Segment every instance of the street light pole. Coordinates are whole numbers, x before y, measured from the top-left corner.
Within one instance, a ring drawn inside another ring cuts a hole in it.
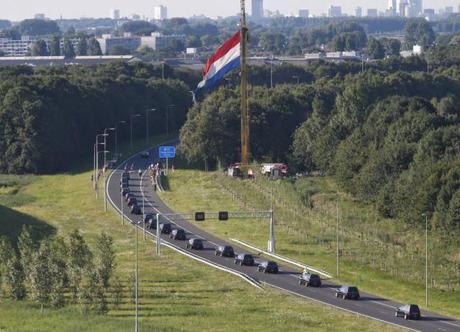
[[[149,143],[149,120],[148,116],[149,112],[153,112],[157,110],[154,108],[152,109],[150,109],[146,110],[146,143],[148,147]]]
[[[103,144],[104,143],[99,143],[99,137],[103,137],[109,134],[100,134],[96,135],[96,160],[95,165],[96,163],[95,174],[95,182],[96,198],[98,198],[98,189],[99,171],[99,144]],[[104,146],[104,150],[105,152],[105,148]]]
[[[133,147],[133,118],[137,117],[141,117],[141,115],[139,114],[131,114],[130,117],[130,148],[132,151]]]
[[[336,272],[337,278],[339,275],[339,203],[337,198],[336,207],[336,212],[337,216],[336,219]]]
[[[107,183],[106,170],[107,162],[106,157],[108,152],[110,152],[107,149],[107,140],[106,140],[108,135],[107,131],[114,131],[117,129],[113,128],[105,128],[104,131],[104,163],[103,167],[104,183],[104,209],[106,213],[107,211],[107,204],[108,206],[107,199]]]
[[[428,214],[426,213],[424,213],[421,215],[425,217],[425,306],[428,307]]]

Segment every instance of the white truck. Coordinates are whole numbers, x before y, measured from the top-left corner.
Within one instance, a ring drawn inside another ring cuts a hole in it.
[[[264,163],[262,164],[261,165],[261,172],[263,175],[270,176],[277,172],[279,176],[283,176],[287,175],[288,169],[288,168],[287,164],[283,163]]]

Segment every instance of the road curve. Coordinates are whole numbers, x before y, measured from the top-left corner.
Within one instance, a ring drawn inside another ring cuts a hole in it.
[[[186,248],[186,241],[170,240],[168,235],[162,234],[162,244],[201,262],[241,277],[255,286],[260,288],[260,284],[265,284],[303,298],[314,301],[402,328],[414,331],[433,332],[433,331],[460,332],[460,321],[422,310],[423,319],[418,321],[406,320],[394,316],[396,306],[401,304],[386,299],[362,292],[360,301],[340,300],[335,297],[335,289],[339,286],[325,280],[321,288],[299,287],[298,278],[300,271],[281,265],[279,274],[269,274],[259,273],[256,267],[251,267],[235,265],[232,258],[215,257],[214,250],[217,245],[231,244],[237,253],[248,252],[248,250],[236,246],[229,241],[223,240],[199,228],[185,220],[180,220],[173,223],[187,232],[187,238],[194,237],[205,239],[205,250],[191,250]],[[157,154],[157,148],[149,149],[150,159],[142,159],[139,153],[133,156],[111,173],[107,181],[107,193],[109,201],[117,211],[121,212],[122,206],[127,220],[134,224],[142,217],[131,215],[125,201],[121,199],[120,188],[120,181],[123,168],[126,164],[134,170],[131,174],[129,183],[130,189],[135,195],[142,206],[142,200],[145,200],[145,213],[156,213],[169,214],[174,212],[164,204],[153,189],[145,175],[138,176],[137,170],[144,169],[158,159]],[[150,231],[149,235],[154,236]]]

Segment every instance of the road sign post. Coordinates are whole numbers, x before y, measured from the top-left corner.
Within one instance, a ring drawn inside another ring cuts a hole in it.
[[[176,147],[174,146],[160,146],[159,149],[159,157],[162,159],[166,159],[166,171],[165,175],[167,175],[168,170],[169,166],[169,159],[175,158],[176,152]]]

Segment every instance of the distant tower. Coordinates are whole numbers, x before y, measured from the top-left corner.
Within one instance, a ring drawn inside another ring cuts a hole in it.
[[[259,19],[263,17],[264,15],[264,11],[263,0],[252,0],[252,18]]]
[[[154,7],[154,19],[157,20],[163,20],[167,19],[167,7],[161,5],[159,6]]]
[[[397,7],[397,0],[389,0],[388,2],[388,6],[387,10],[390,16],[394,16],[396,15],[398,10]]]
[[[362,17],[363,13],[363,11],[362,7],[357,7],[355,10],[355,17],[359,18]]]
[[[120,18],[120,10],[118,9],[112,9],[110,12],[110,17],[114,20],[119,20]]]

